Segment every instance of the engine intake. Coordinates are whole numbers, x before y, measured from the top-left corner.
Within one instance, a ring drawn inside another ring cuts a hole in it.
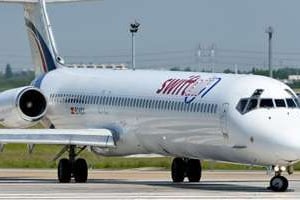
[[[31,86],[24,87],[8,90],[0,93],[0,123],[6,127],[15,128],[21,128],[31,126],[38,122],[45,116],[47,109],[47,101],[45,97],[40,90]]]
[[[20,112],[26,116],[31,121],[33,121],[42,118],[45,113],[47,105],[47,102],[43,94],[39,91],[33,88],[29,88],[31,89],[26,90],[22,93],[20,95],[18,99],[18,106],[20,110]]]

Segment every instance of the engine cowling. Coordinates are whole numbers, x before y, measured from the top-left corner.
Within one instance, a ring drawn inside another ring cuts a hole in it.
[[[28,87],[24,87],[13,89],[7,90],[1,93],[0,94],[0,122],[3,126],[11,128],[22,128],[31,126],[37,123],[45,116],[47,109],[47,101],[45,97],[40,90],[36,88],[31,86],[26,86]]]

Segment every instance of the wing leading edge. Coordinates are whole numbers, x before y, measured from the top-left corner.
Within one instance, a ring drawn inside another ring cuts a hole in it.
[[[95,146],[105,148],[111,148],[115,147],[115,144],[112,132],[106,129],[0,129],[0,143],[4,144],[11,143],[37,144],[51,144],[70,145],[91,146]]]

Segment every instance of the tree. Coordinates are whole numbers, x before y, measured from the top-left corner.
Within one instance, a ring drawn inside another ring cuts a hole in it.
[[[192,72],[192,69],[190,67],[186,67],[183,71],[188,72]]]
[[[229,69],[225,69],[223,72],[223,73],[230,74],[234,74],[235,72]]]
[[[182,70],[178,67],[174,67],[170,68],[170,71],[180,71]]]
[[[5,70],[5,75],[4,73],[5,78],[11,78],[13,75],[12,68],[11,70],[11,65],[9,64],[7,64]]]

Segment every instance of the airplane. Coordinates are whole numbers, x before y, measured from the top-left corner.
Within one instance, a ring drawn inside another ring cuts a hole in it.
[[[64,146],[58,157],[68,151],[68,158],[61,158],[58,164],[58,181],[66,184],[74,178],[75,182],[84,183],[88,178],[88,169],[86,160],[79,157],[80,152],[89,147],[95,154],[103,156],[124,156],[142,154],[156,154],[173,157],[171,172],[172,181],[176,183],[184,182],[185,177],[190,182],[199,182],[202,175],[201,160],[213,160],[251,165],[264,166],[275,172],[275,176],[270,181],[269,188],[274,191],[286,191],[289,184],[287,178],[281,175],[285,172],[293,174],[293,165],[300,160],[300,125],[299,121],[300,111],[300,104],[296,95],[290,87],[281,82],[271,78],[253,75],[245,75],[214,73],[160,71],[148,70],[83,69],[66,67],[63,59],[58,53],[50,21],[47,13],[46,4],[51,3],[69,2],[73,0],[0,0],[1,3],[16,3],[24,6],[25,23],[27,28],[36,77],[29,86],[11,89],[0,93],[0,123],[7,128],[0,130],[0,143],[46,144],[58,144]],[[45,129],[25,129],[38,123],[44,124]]]

